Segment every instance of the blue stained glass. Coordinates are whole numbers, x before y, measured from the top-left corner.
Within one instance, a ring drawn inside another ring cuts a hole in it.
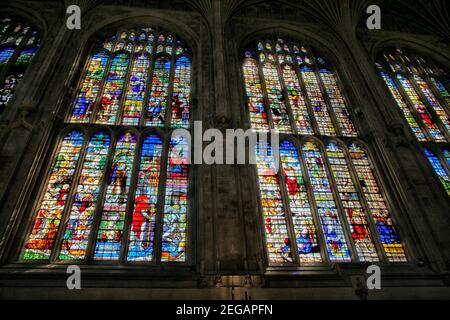
[[[188,180],[188,154],[189,152],[187,140],[181,136],[174,136],[169,143],[169,149],[165,201],[163,221],[162,249],[161,256],[161,261],[166,262],[186,262],[187,230],[187,202]]]
[[[426,148],[424,148],[424,151],[428,159],[439,178],[439,179],[447,192],[450,196],[450,180],[449,176],[445,170],[439,159],[433,152]],[[449,161],[448,154],[447,152],[447,161]]]
[[[321,262],[322,260],[317,237],[317,231],[314,224],[312,214],[305,183],[296,147],[290,141],[283,141],[280,146],[280,154],[289,202],[294,228],[298,251],[301,263],[308,263]]]
[[[351,261],[350,253],[346,241],[342,224],[340,220],[336,203],[332,193],[331,187],[321,152],[317,146],[312,142],[306,142],[303,147],[303,153],[306,163],[316,203],[317,209],[319,214],[327,246],[328,254],[331,261],[340,261],[342,262]]]
[[[14,53],[15,50],[12,48],[3,48],[1,49],[0,50],[0,69],[3,65],[7,64],[9,60]]]
[[[142,153],[135,197],[132,221],[130,233],[130,240],[128,256],[128,261],[151,261],[153,257],[153,252],[156,214],[158,198],[158,191],[162,149],[162,142],[159,136],[155,135],[150,135],[145,140],[142,147]]]
[[[110,170],[110,175],[105,197],[100,225],[98,232],[96,245],[94,259],[99,260],[115,260],[119,259],[121,248],[127,203],[131,180],[135,149],[136,145],[136,137],[130,133],[126,133],[119,138]]]

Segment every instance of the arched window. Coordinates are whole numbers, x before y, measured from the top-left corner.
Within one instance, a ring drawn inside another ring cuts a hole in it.
[[[355,139],[358,135],[336,74],[331,66],[306,45],[284,39],[257,41],[255,49],[246,50],[242,67],[251,127],[258,131],[278,130],[281,134],[278,155],[270,144],[259,141],[256,150],[257,172],[259,183],[260,199],[268,261],[270,265],[291,264],[317,264],[329,262],[407,262],[404,246],[393,223],[389,207],[365,145]]]
[[[150,28],[121,31],[95,46],[90,55],[80,82],[78,91],[67,117],[63,134],[59,141],[48,177],[35,211],[37,215],[24,246],[21,260],[142,262],[154,263],[167,262],[187,262],[189,207],[188,191],[189,187],[188,142],[184,136],[172,135],[173,128],[189,127],[190,114],[191,60],[189,50],[180,39],[164,31]]]
[[[413,54],[403,49],[388,49],[378,57],[376,65],[381,75],[413,133],[424,146],[424,152],[447,192],[450,196],[450,167],[447,160],[445,150],[448,150],[448,144],[450,140],[450,108],[449,79],[447,73],[430,60]],[[431,145],[435,152],[431,151],[426,145]]]
[[[27,68],[31,63],[40,45],[40,38],[38,32],[31,26],[18,20],[7,18],[0,18],[0,116],[3,112],[12,98],[15,90],[22,78]]]

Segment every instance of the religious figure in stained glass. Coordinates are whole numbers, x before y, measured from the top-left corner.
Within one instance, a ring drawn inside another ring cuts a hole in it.
[[[449,78],[447,73],[436,65],[432,60],[417,56],[404,49],[389,49],[379,55],[376,64],[379,72],[415,137],[422,143],[427,142],[435,145],[435,152],[424,146],[424,153],[446,191],[450,196],[450,167],[445,157],[445,149],[441,146],[450,141],[450,111]]]
[[[338,77],[329,63],[308,46],[295,41],[279,38],[258,41],[254,49],[245,51],[242,67],[250,124],[254,130],[261,131],[277,130],[282,136],[278,155],[274,154],[270,145],[258,143],[256,153],[261,208],[269,264],[313,264],[327,262],[377,261],[407,262],[404,246],[395,228],[377,178],[370,164],[366,148],[358,143],[343,143],[339,138],[356,138],[358,134]],[[275,170],[276,159],[280,164],[280,170]],[[302,142],[298,141],[298,135],[303,136]]]
[[[40,202],[32,229],[26,241],[22,256],[23,260],[115,261],[142,262],[187,262],[187,248],[189,169],[187,158],[189,153],[188,144],[183,137],[177,136],[170,138],[173,128],[188,128],[190,119],[191,64],[190,51],[181,40],[169,33],[150,28],[142,28],[136,30],[119,32],[100,43],[90,55],[66,123],[67,130],[71,131],[63,137],[56,151],[56,157]],[[116,133],[106,130],[104,125],[124,127]],[[160,127],[160,133],[142,131],[144,127]],[[88,134],[80,129],[69,130],[74,124],[95,132]],[[9,53],[5,51],[0,59],[6,60]],[[164,173],[166,182],[162,185],[160,176]]]

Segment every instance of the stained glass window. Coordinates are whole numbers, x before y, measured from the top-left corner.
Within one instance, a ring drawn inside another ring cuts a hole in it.
[[[71,260],[82,259],[85,257],[88,240],[93,221],[101,186],[104,177],[104,173],[110,142],[110,136],[104,131],[94,134],[87,147],[86,154],[78,182],[76,192],[73,197],[73,201],[65,231],[59,257],[62,260]]]
[[[162,31],[150,28],[143,28],[130,32],[120,32],[98,43],[90,56],[84,75],[80,82],[77,96],[74,101],[67,122],[76,123],[94,123],[111,125],[156,126],[171,128],[188,127],[190,118],[191,62],[190,50],[183,41],[172,35]]]
[[[271,146],[267,144],[259,143],[256,150],[257,160],[257,168],[259,180],[259,186],[264,224],[264,228],[266,236],[266,244],[270,263],[274,263],[293,262],[292,253],[290,237],[289,238],[286,216],[286,209],[284,206],[281,193],[279,177],[275,165],[275,161]]]
[[[172,126],[176,127],[180,127],[187,128],[189,121],[189,111],[190,107],[189,96],[190,88],[189,90],[191,75],[191,62],[186,56],[182,56],[178,58],[175,64],[175,70],[172,100],[171,105],[171,113],[172,111],[171,120]]]
[[[187,238],[187,201],[188,179],[188,153],[189,155],[188,143],[184,137],[180,136],[173,136],[169,144],[169,148],[166,183],[165,201],[163,223],[162,248],[161,261],[177,261],[181,262],[185,261],[186,246]]]
[[[350,261],[350,254],[342,225],[341,219],[339,216],[337,205],[332,192],[331,185],[326,169],[323,157],[317,145],[312,142],[308,142],[303,145],[303,154],[306,163],[309,176],[318,213],[325,238],[328,254],[331,261]]]
[[[358,194],[356,185],[351,176],[351,173],[344,154],[344,149],[334,142],[327,144],[327,155],[330,163],[345,216],[351,232],[351,236],[359,258],[362,261],[379,261],[378,257],[365,212],[360,198]]]
[[[262,90],[261,82],[260,81],[258,71],[258,66],[256,61],[247,58],[243,64],[243,72],[245,80],[245,86],[247,94],[248,104],[248,108],[250,115],[250,121],[252,128],[257,130],[268,129],[268,122]]]
[[[171,136],[175,128],[190,128],[190,108],[191,60],[189,50],[182,41],[173,35],[157,29],[143,28],[137,30],[125,31],[121,30],[95,47],[89,57],[66,121],[64,130],[70,131],[58,144],[55,159],[37,211],[32,229],[28,234],[21,257],[25,261],[31,260],[88,262],[93,263],[102,262],[189,263],[188,241],[189,207],[189,142],[179,135]],[[29,56],[29,51],[23,51],[17,61],[26,61]]]
[[[40,40],[38,32],[34,28],[15,19],[7,18],[0,18],[0,106],[0,115],[3,113],[14,94],[15,89],[20,82],[27,68],[31,63],[40,45]]]
[[[313,217],[306,187],[305,179],[302,171],[297,149],[291,142],[283,141],[280,147],[280,156],[283,169],[284,182],[286,187],[293,223],[298,254],[300,257],[300,262],[304,263],[321,262],[322,260],[318,243],[317,231],[315,227]]]
[[[73,183],[73,178],[78,162],[84,138],[82,132],[78,131],[73,131],[64,137],[56,155],[41,202],[37,210],[37,215],[30,234],[25,246],[24,259],[48,259],[53,248],[63,213],[65,209]]]
[[[450,195],[450,182],[449,173],[445,170],[445,166],[441,163],[440,159],[431,151],[427,148],[424,148],[424,150],[425,154],[433,168],[437,174],[442,184],[449,195]],[[446,155],[446,162],[449,163],[449,155],[447,150]]]
[[[404,246],[394,226],[389,209],[365,148],[355,143],[347,144],[341,141],[359,136],[338,76],[328,62],[307,45],[292,40],[272,39],[258,41],[254,47],[245,51],[242,68],[246,97],[246,102],[251,128],[264,133],[274,128],[280,133],[281,143],[277,149],[261,139],[256,146],[256,171],[259,184],[259,196],[267,257],[269,265],[310,265],[327,263],[372,262],[407,262]],[[384,73],[385,79],[406,116],[414,127],[418,138],[425,140],[427,136],[416,115],[410,109],[398,86],[388,73]],[[441,127],[435,126],[437,138]]]
[[[450,96],[448,87],[449,77],[447,73],[436,65],[432,60],[417,56],[405,49],[396,48],[387,50],[378,57],[376,64],[379,71],[412,131],[420,143],[427,142],[435,146],[436,154],[425,148],[425,155],[448,193],[448,186],[444,177],[447,175],[445,167],[441,167],[439,158],[444,157],[440,150],[440,145],[450,141]]]
[[[388,260],[392,262],[405,262],[406,260],[405,252],[399,236],[393,224],[390,213],[374,173],[370,165],[368,154],[361,145],[354,143],[349,146],[350,156],[353,164],[369,209],[376,226],[381,242]]]
[[[153,256],[153,251],[156,216],[158,197],[158,190],[160,178],[160,172],[163,144],[159,136],[155,135],[150,135],[145,140],[143,144],[136,192],[135,196],[132,222],[130,234],[130,240],[128,256],[128,261],[151,261]]]
[[[171,65],[171,60],[166,57],[160,57],[155,62],[152,84],[151,97],[149,101],[146,120],[146,125],[164,125],[165,119],[165,113],[167,105],[167,98],[169,86],[169,81]]]
[[[100,260],[114,260],[118,259],[120,254],[124,223],[130,187],[136,144],[136,137],[130,133],[126,133],[121,136],[117,142],[109,176],[108,183],[99,230],[98,232],[94,258]]]
[[[143,106],[145,96],[146,86],[146,82],[148,71],[150,64],[150,59],[148,55],[143,53],[135,57],[134,60],[127,91],[126,99],[124,103],[124,109],[122,117],[122,125],[139,125],[139,122]]]
[[[342,136],[355,137],[357,133],[345,99],[341,92],[336,75],[327,64],[323,58],[316,56],[312,49],[302,46],[296,42],[279,39],[261,41],[256,44],[255,50],[246,50],[243,65],[243,73],[247,96],[252,128],[259,130],[267,129],[267,122],[281,133],[318,134],[329,136]],[[269,118],[265,113],[269,111]]]

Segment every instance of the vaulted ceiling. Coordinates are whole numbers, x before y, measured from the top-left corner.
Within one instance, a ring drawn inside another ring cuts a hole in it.
[[[347,28],[355,28],[366,14],[366,9],[369,5],[378,4],[382,10],[382,22],[390,29],[399,28],[403,31],[412,29],[416,32],[434,34],[445,40],[450,40],[450,0],[444,0],[350,0],[169,0],[62,0],[65,5],[78,4],[85,13],[99,4],[111,5],[116,4],[128,6],[138,6],[179,9],[188,8],[202,15],[208,21],[212,14],[219,14],[223,23],[227,22],[230,18],[246,9],[266,4],[272,9],[284,7],[291,8],[301,11],[303,15],[308,16],[332,28],[350,30]]]

